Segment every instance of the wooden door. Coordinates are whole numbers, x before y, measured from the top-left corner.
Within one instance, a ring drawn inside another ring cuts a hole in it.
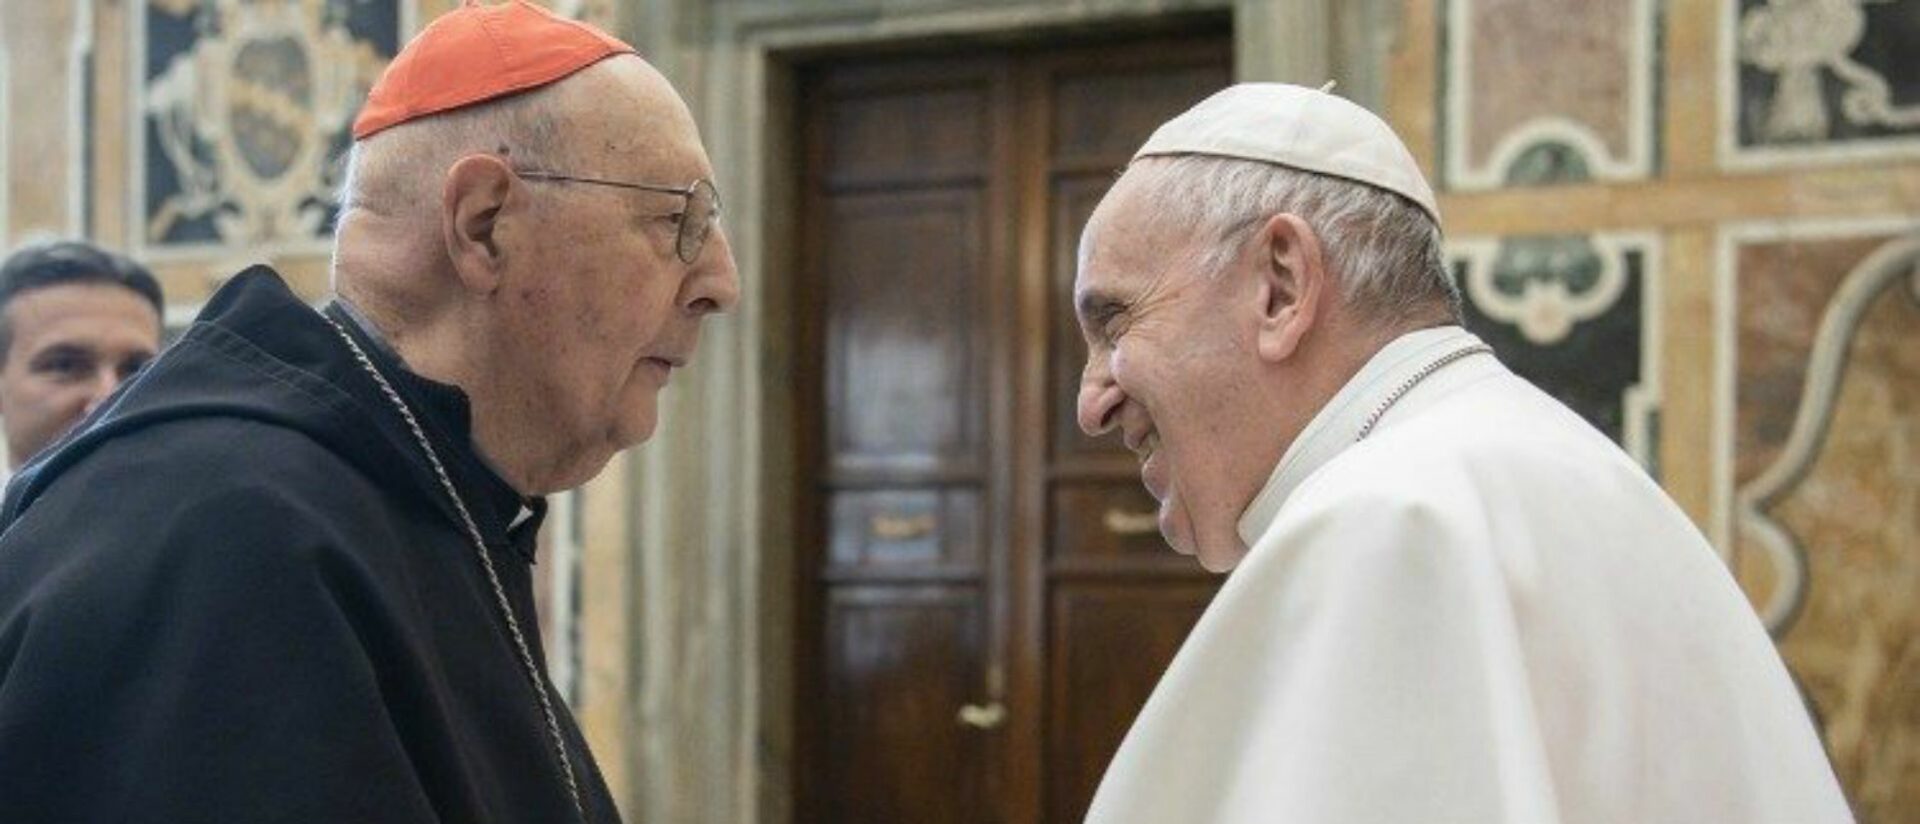
[[[808,481],[800,508],[811,537],[801,563],[798,740],[799,820],[836,824],[1076,822],[1126,729],[1217,583],[1161,543],[1133,458],[1109,439],[1089,440],[1073,426],[1074,386],[1085,351],[1072,320],[1070,294],[1078,232],[1102,192],[1155,125],[1230,81],[1227,40],[1212,37],[1040,51],[1003,50],[937,59],[840,62],[803,73],[801,111],[807,112],[803,186],[800,357]]]
[[[814,300],[809,347],[822,372],[813,377],[815,428],[810,509],[820,526],[814,555],[803,563],[804,636],[799,720],[808,821],[965,823],[1003,821],[991,766],[998,756],[995,737],[954,722],[959,707],[985,701],[995,612],[1003,612],[1007,508],[1007,451],[1006,380],[1010,187],[1001,170],[1008,156],[1005,66],[989,59],[837,67],[812,79],[803,102],[809,112],[805,219],[809,261],[807,285],[797,293]]]

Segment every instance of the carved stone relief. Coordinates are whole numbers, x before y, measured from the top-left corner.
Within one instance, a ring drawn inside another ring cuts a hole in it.
[[[1920,152],[1920,58],[1911,47],[1920,40],[1920,3],[1915,0],[1735,0],[1723,21],[1726,61],[1722,71],[1723,147],[1735,165],[1760,165],[1809,159],[1844,159]]]
[[[278,251],[323,250],[332,220],[350,124],[369,88],[397,47],[401,21],[398,0],[155,0],[140,7],[135,66],[142,135],[135,142],[134,214],[142,216],[135,237],[137,247],[159,253],[237,246]]]

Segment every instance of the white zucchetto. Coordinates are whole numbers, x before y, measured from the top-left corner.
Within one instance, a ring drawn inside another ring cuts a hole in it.
[[[1402,195],[1426,211],[1438,226],[1440,218],[1434,193],[1407,148],[1383,119],[1354,103],[1323,90],[1280,83],[1240,83],[1217,93],[1159,127],[1133,157],[1193,154],[1259,161],[1360,182]]]

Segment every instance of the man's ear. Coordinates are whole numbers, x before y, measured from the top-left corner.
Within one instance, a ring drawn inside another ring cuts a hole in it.
[[[1332,286],[1317,235],[1306,222],[1294,214],[1282,213],[1273,216],[1261,226],[1255,239],[1258,247],[1257,276],[1261,285],[1257,291],[1262,302],[1256,347],[1263,360],[1279,362],[1292,356],[1318,319]]]
[[[477,154],[461,158],[448,169],[444,182],[442,209],[443,233],[449,258],[466,289],[490,294],[499,287],[507,256],[499,238],[500,220],[515,184],[515,177],[503,159],[491,155]]]

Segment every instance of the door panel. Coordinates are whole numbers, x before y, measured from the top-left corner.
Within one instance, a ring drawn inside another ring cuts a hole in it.
[[[1110,164],[1118,160],[1122,166],[1160,124],[1232,82],[1228,63],[1191,52],[1180,55],[1150,55],[1143,61],[1124,55],[1125,65],[1086,63],[1070,58],[1053,77],[1054,92],[1052,154],[1060,165]]]
[[[1127,480],[1102,483],[1059,484],[1053,489],[1050,568],[1059,571],[1082,569],[1094,571],[1139,570],[1179,574],[1192,572],[1195,562],[1170,551],[1158,531],[1158,505],[1137,480]]]
[[[883,576],[891,572],[911,577],[943,572],[963,575],[978,574],[981,563],[982,508],[977,490],[956,487],[943,489],[843,491],[833,494],[828,576],[833,579]]]
[[[808,78],[802,110],[810,111],[803,229],[809,253],[799,294],[814,307],[800,336],[820,370],[802,394],[818,399],[803,419],[818,421],[809,507],[820,541],[803,564],[802,620],[800,741],[799,820],[853,824],[908,822],[984,824],[1005,820],[996,775],[998,735],[957,721],[960,707],[986,702],[998,595],[1004,530],[987,473],[1006,449],[989,438],[998,364],[993,330],[1003,298],[992,286],[1006,278],[1004,239],[995,222],[1008,211],[1003,184],[993,177],[1005,150],[994,130],[1003,116],[1004,70],[991,61],[965,59],[829,67]]]
[[[829,200],[827,265],[833,274],[828,310],[829,428],[835,469],[849,471],[924,470],[942,467],[978,471],[984,420],[984,353],[979,342],[981,248],[984,244],[981,193],[976,189],[836,194]]]
[[[836,188],[926,181],[965,176],[979,178],[988,173],[991,140],[988,113],[990,93],[984,75],[962,76],[929,79],[898,90],[851,90],[835,99],[831,113],[831,137],[827,144],[829,180]]]
[[[829,792],[826,820],[846,824],[898,824],[902,822],[969,824],[992,820],[984,779],[984,737],[954,722],[954,708],[974,699],[983,639],[977,593],[961,588],[845,587],[831,595],[827,623],[829,692],[835,699],[828,705],[825,767]]]
[[[1111,438],[1087,438],[1072,414],[1084,348],[1072,317],[1071,290],[1081,226],[1150,129],[1229,81],[1227,38],[1210,36],[1115,46],[994,51],[947,59],[830,62],[803,73],[800,110],[808,113],[804,181],[801,358],[809,483],[800,505],[811,528],[801,587],[798,822],[957,822],[972,824],[1075,824],[1127,728],[1217,584],[1163,544],[1134,459]]]
[[[1100,778],[1152,688],[1211,598],[1214,587],[1207,580],[1176,586],[1160,584],[1079,584],[1056,588],[1052,598],[1051,713],[1048,801],[1050,822],[1078,822],[1084,814]]]

